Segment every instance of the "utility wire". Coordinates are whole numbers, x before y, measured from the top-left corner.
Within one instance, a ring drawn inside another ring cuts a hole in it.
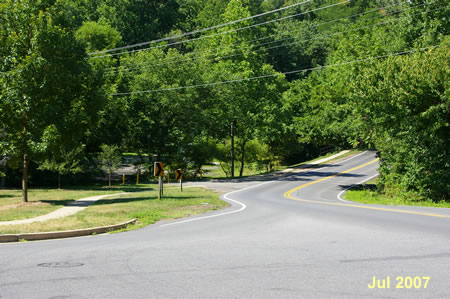
[[[385,25],[391,23],[397,22],[405,18],[401,17],[396,19],[369,25],[362,26],[345,31],[340,32],[336,32],[328,35],[324,35],[314,38],[307,39],[290,43],[259,49],[253,50],[253,52],[259,52],[276,49],[289,46],[303,43],[309,41],[325,39],[325,38],[345,34],[351,32],[369,28],[377,26]],[[207,57],[215,56],[215,54],[211,54],[207,55],[188,58],[184,60],[180,60],[176,61],[163,63],[159,64],[154,64],[147,66],[131,69],[123,70],[123,72],[134,72],[145,69],[150,68],[154,66],[160,66],[185,61],[196,60]],[[222,59],[234,57],[244,55],[244,53],[237,53],[235,54],[227,55],[223,56],[215,57],[215,59]],[[288,38],[261,44],[256,46],[261,46],[278,42],[295,39],[293,38]],[[443,9],[444,7],[439,8],[427,12],[425,13],[429,13]],[[423,13],[418,13],[411,16],[419,15]]]
[[[344,19],[348,19],[364,15],[392,7],[399,6],[409,2],[407,1],[402,3],[382,7],[362,13],[355,14],[350,16],[344,17],[321,23],[312,25],[311,27],[317,27],[336,22]],[[176,62],[187,61],[191,59],[195,59],[196,57],[187,58],[182,56],[177,56],[177,57],[161,59],[147,61],[141,64],[135,64],[134,66],[144,65],[151,66],[162,65],[166,64],[153,64],[152,62],[156,62],[171,61]],[[277,36],[277,34],[273,34],[267,36],[247,41],[240,43],[236,43],[229,45],[231,48],[238,45],[250,43],[267,39]],[[399,10],[388,13],[391,15],[409,10],[415,8],[426,5],[427,4],[421,4],[412,6],[407,9],[403,10]],[[217,51],[220,49],[227,47],[227,46],[222,46],[217,48],[196,52],[191,53],[192,55],[195,54],[205,53]],[[120,66],[108,68],[107,70],[112,70],[117,69],[113,72],[117,72],[121,69],[127,68],[131,70],[130,66]],[[286,40],[293,39],[295,38],[287,38],[268,43],[256,45],[259,46],[281,41]],[[211,56],[216,54],[197,56],[198,57],[206,57]],[[296,33],[302,30],[294,30],[289,33]],[[376,16],[371,18],[379,18],[385,16],[380,16]],[[139,68],[132,68],[133,70]],[[185,55],[190,55],[189,53]],[[172,63],[167,63],[168,64]]]
[[[308,68],[297,70],[281,73],[271,74],[254,77],[237,79],[218,82],[213,82],[195,85],[167,88],[150,90],[131,92],[125,93],[121,93],[109,94],[112,96],[124,96],[151,93],[180,90],[185,89],[199,88],[219,85],[249,81],[262,79],[281,76],[282,75],[286,75],[317,70],[335,67],[364,62],[382,59],[385,58],[398,56],[406,54],[410,54],[415,52],[418,50],[408,50],[410,51],[405,51],[383,55],[375,57],[371,57],[367,58],[344,62],[335,64],[316,67]],[[420,48],[419,50],[425,50],[437,48],[440,46],[438,45],[424,48]]]
[[[345,1],[326,6],[319,8],[296,14],[264,22],[251,25],[244,27],[238,28],[231,30],[217,33],[187,40],[175,42],[143,49],[136,50],[117,53],[104,55],[100,56],[93,56],[90,58],[96,58],[111,57],[128,54],[151,50],[152,49],[163,48],[186,43],[205,39],[227,34],[244,30],[264,25],[277,22],[313,12],[329,8],[336,6],[345,4],[351,2],[351,0],[345,0]]]
[[[111,49],[102,51],[88,53],[92,55],[108,53],[126,49],[134,48],[169,40],[183,37],[200,33],[220,28],[256,18],[281,11],[295,7],[305,4],[312,0],[306,0],[308,1],[301,2],[267,12],[262,13],[248,17],[243,18],[225,23],[205,28],[196,30],[189,32],[169,37],[159,39],[125,46]]]

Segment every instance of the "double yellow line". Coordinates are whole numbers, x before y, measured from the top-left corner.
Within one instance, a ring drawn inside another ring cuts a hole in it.
[[[450,218],[450,216],[428,213],[419,212],[403,210],[391,209],[387,208],[375,207],[360,205],[353,204],[337,203],[320,201],[308,200],[297,198],[292,196],[292,193],[308,186],[325,181],[330,179],[350,172],[364,167],[372,164],[378,161],[380,159],[378,158],[369,162],[347,170],[334,175],[333,175],[317,180],[301,185],[288,191],[284,193],[284,197],[293,200],[309,203],[337,206],[352,207],[356,208],[373,210],[393,212],[397,213],[412,214],[426,216],[444,218]]]

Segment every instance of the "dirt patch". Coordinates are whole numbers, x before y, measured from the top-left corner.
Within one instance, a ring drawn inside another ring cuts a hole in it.
[[[185,207],[180,207],[172,210],[177,212],[179,211],[183,212],[187,210],[191,211],[189,212],[194,212],[192,215],[200,214],[205,212],[219,208],[220,207],[215,205],[211,205],[205,204],[207,205],[200,205]]]
[[[0,207],[0,211],[3,211],[11,209],[16,209],[24,207],[33,207],[49,205],[47,203],[39,202],[30,202],[26,203],[22,202],[20,203],[12,204],[1,206]]]

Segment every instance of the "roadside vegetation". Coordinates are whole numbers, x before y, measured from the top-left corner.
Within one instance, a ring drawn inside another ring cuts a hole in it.
[[[128,221],[132,219],[137,219],[136,225],[129,225],[126,230],[136,229],[163,220],[173,219],[195,215],[209,211],[223,208],[228,205],[218,197],[218,193],[200,188],[185,188],[182,193],[177,187],[170,187],[164,189],[164,195],[162,200],[158,200],[156,190],[132,193],[116,197],[112,197],[97,201],[86,209],[72,216],[59,219],[50,220],[42,223],[35,223],[23,225],[16,225],[0,226],[0,234],[8,234],[42,232],[60,231],[99,227],[121,223]],[[148,190],[152,186],[145,186],[144,190]]]
[[[450,202],[446,201],[435,202],[431,200],[418,197],[417,194],[413,193],[393,196],[381,191],[376,185],[380,181],[377,178],[359,186],[356,186],[350,190],[345,193],[344,198],[351,201],[367,204],[386,205],[411,206],[436,207],[439,208],[450,208]]]

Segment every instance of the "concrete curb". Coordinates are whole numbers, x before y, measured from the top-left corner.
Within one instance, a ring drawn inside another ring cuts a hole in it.
[[[137,219],[132,219],[132,220],[119,224],[108,226],[93,228],[86,229],[65,231],[55,232],[31,233],[19,234],[10,234],[0,235],[0,243],[11,242],[17,242],[20,240],[32,241],[37,240],[43,240],[54,239],[75,237],[92,235],[93,234],[100,234],[120,229],[125,228],[129,225],[135,223]]]

